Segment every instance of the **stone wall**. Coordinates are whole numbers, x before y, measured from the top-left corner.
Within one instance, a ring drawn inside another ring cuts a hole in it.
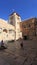
[[[22,32],[23,37],[24,36],[28,36],[29,39],[33,39],[34,35],[35,37],[37,33],[37,24],[35,24],[37,21],[37,19],[36,18],[32,18],[27,20],[22,21],[22,23],[20,23],[20,26],[22,29],[21,28]]]

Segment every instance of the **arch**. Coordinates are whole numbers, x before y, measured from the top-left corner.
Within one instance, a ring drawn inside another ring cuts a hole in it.
[[[2,29],[4,30],[2,31],[7,33],[7,29]]]

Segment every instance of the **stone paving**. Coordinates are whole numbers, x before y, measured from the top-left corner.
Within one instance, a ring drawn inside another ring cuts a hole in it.
[[[0,65],[37,65],[37,41],[35,40],[31,41],[33,40],[26,40],[28,41],[23,40],[23,48],[20,47],[20,45],[21,41],[17,41],[10,43],[6,44],[8,45],[8,48],[4,50],[0,50]]]

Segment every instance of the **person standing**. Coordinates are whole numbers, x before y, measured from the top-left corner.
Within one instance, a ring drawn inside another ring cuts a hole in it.
[[[2,39],[1,43],[1,47],[4,47],[4,43]]]

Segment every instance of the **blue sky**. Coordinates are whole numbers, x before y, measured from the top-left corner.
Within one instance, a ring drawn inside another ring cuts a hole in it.
[[[23,20],[33,17],[37,17],[37,0],[0,0],[0,18],[2,18],[6,20],[8,20],[10,14],[14,11],[18,13],[20,15],[22,20]]]

